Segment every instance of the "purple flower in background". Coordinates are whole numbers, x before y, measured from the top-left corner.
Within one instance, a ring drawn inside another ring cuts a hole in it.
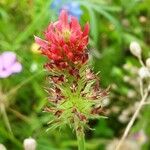
[[[60,8],[62,4],[63,6],[63,0],[53,0],[53,2],[51,4],[51,8],[57,10],[57,12]]]
[[[64,9],[68,11],[69,15],[77,17],[79,20],[82,14],[82,10],[80,8],[80,4],[78,2],[70,0],[64,0],[66,1],[62,0],[54,0],[51,5],[51,8],[55,10],[59,13],[62,9]]]
[[[0,78],[6,78],[13,74],[13,73],[17,73],[21,72],[22,68],[22,65],[18,62],[16,58],[16,54],[14,52],[6,51],[8,52],[3,52],[0,56]]]

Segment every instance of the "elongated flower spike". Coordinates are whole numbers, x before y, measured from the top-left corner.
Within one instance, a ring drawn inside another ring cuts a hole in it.
[[[48,57],[48,63],[44,66],[47,70],[49,75],[48,79],[50,84],[46,90],[49,96],[48,100],[50,104],[43,110],[49,113],[53,114],[54,118],[50,122],[51,128],[55,128],[60,127],[67,124],[75,129],[78,138],[79,146],[80,150],[84,150],[83,137],[84,139],[84,127],[88,126],[87,124],[90,118],[98,118],[103,114],[102,101],[108,94],[108,90],[101,90],[99,83],[99,79],[89,67],[88,64],[88,55],[87,50],[89,27],[89,23],[86,24],[83,31],[76,17],[71,17],[71,20],[69,22],[67,12],[63,10],[60,15],[58,21],[50,24],[45,32],[45,40],[38,38],[40,37],[35,37],[36,43],[40,45],[40,49],[43,54]]]

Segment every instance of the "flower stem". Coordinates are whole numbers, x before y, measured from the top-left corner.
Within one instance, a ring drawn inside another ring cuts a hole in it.
[[[77,128],[76,129],[76,133],[78,144],[78,150],[85,150],[85,137],[83,129],[83,127],[79,127]]]
[[[128,124],[126,128],[122,137],[121,138],[121,139],[116,147],[116,149],[114,150],[120,150],[122,145],[128,134],[130,130],[136,119],[139,114],[142,107],[147,99],[148,95],[148,90],[147,90],[144,95],[143,95],[141,100],[136,110]]]
[[[0,109],[2,113],[4,121],[9,132],[13,135],[13,134],[9,121],[5,108],[5,106],[1,104]]]

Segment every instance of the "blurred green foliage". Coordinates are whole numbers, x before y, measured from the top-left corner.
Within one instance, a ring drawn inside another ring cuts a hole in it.
[[[0,0],[0,54],[4,51],[13,51],[17,53],[17,56],[23,66],[23,71],[19,74],[13,75],[6,79],[0,79],[0,99],[4,98],[7,102],[6,112],[12,129],[13,135],[8,131],[6,125],[7,122],[4,117],[0,114],[0,143],[3,143],[8,149],[15,150],[23,149],[22,143],[25,138],[32,136],[37,140],[38,145],[37,150],[69,150],[76,149],[77,144],[72,130],[68,126],[60,131],[57,130],[53,131],[45,132],[47,128],[47,122],[52,118],[49,114],[42,112],[44,106],[47,102],[47,96],[44,90],[46,83],[46,73],[44,72],[43,65],[45,60],[42,56],[32,52],[31,47],[34,42],[34,38],[33,35],[43,36],[43,32],[50,21],[56,20],[57,16],[50,8],[51,0]],[[116,84],[117,88],[111,91],[111,104],[105,108],[109,110],[114,106],[119,107],[122,109],[130,105],[130,100],[122,101],[122,97],[126,95],[130,89],[135,89],[123,81],[123,76],[131,74],[123,70],[123,65],[128,62],[136,66],[138,64],[129,52],[129,43],[134,40],[138,41],[144,50],[144,58],[150,57],[150,8],[149,10],[150,0],[79,0],[83,14],[80,20],[81,24],[83,24],[88,21],[90,22],[90,43],[88,49],[91,57],[90,62],[96,73],[100,71],[101,86],[105,87]],[[86,131],[87,143],[87,149],[92,150],[104,149],[107,142],[116,137],[120,136],[125,125],[118,121],[118,115],[111,112],[107,119],[93,120],[89,123],[95,131]],[[133,133],[143,128],[149,137],[150,135],[149,123],[150,108],[148,105],[143,111],[143,117],[137,121],[133,129]],[[37,64],[37,70],[32,71],[32,64]],[[150,147],[150,143],[146,143],[148,144],[143,148],[148,150]]]

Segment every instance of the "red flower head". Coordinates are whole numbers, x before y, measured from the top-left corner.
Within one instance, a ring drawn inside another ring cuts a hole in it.
[[[36,43],[40,45],[42,54],[46,55],[50,60],[50,62],[48,66],[51,68],[56,67],[61,68],[65,68],[69,66],[69,65],[73,66],[76,64],[80,64],[84,63],[87,59],[88,57],[86,51],[86,47],[88,43],[89,24],[87,23],[85,26],[83,32],[80,25],[76,17],[71,17],[69,22],[68,15],[68,13],[64,10],[62,10],[59,17],[59,20],[53,23],[50,23],[44,34],[45,34],[45,40],[40,39],[39,37],[35,37],[35,39]]]

